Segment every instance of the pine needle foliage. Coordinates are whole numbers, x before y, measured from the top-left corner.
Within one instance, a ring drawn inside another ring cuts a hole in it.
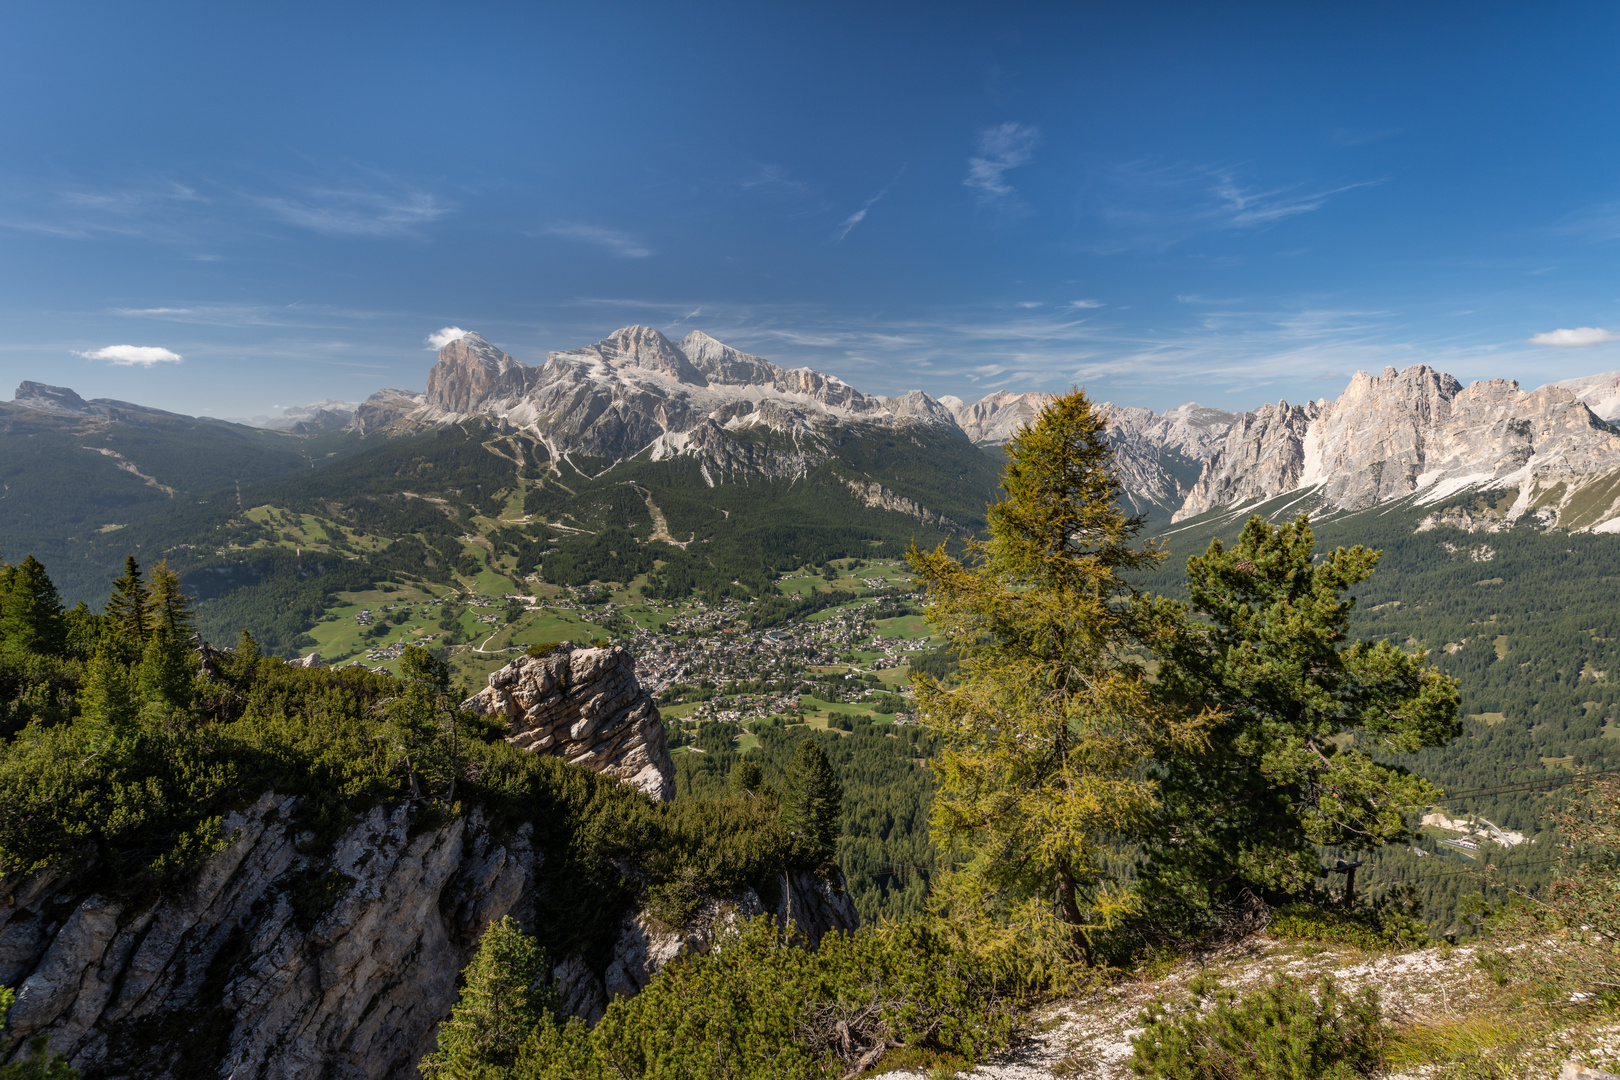
[[[830,857],[839,834],[842,805],[842,791],[826,754],[813,739],[803,739],[799,745],[785,775],[783,798],[784,825],[791,831],[804,837]]]
[[[1161,599],[1144,606],[1143,621],[1157,623],[1158,691],[1171,702],[1218,705],[1220,716],[1197,751],[1167,756],[1160,771],[1165,800],[1152,857],[1145,869],[1149,892],[1160,902],[1208,910],[1249,888],[1273,901],[1306,893],[1321,873],[1319,845],[1366,851],[1405,837],[1410,813],[1440,796],[1435,785],[1386,759],[1448,742],[1460,732],[1458,683],[1427,664],[1422,650],[1409,652],[1385,640],[1352,641],[1348,622],[1356,600],[1348,592],[1372,576],[1381,553],[1359,546],[1318,554],[1308,517],[1278,526],[1253,516],[1231,549],[1215,539],[1204,554],[1187,560],[1191,605]]]
[[[1164,557],[1155,544],[1134,544],[1143,522],[1122,512],[1102,415],[1078,389],[1054,400],[1008,443],[1002,500],[988,508],[990,539],[970,542],[963,561],[938,548],[907,553],[912,569],[927,591],[926,616],[960,659],[960,681],[951,686],[926,677],[917,678],[919,717],[943,736],[932,825],[942,848],[968,851],[967,873],[990,902],[1055,901],[1062,920],[1075,929],[1103,925],[1131,908],[1106,869],[1116,839],[1133,831],[1156,807],[1155,785],[1143,769],[1149,758],[1173,748],[1195,746],[1206,717],[1166,706],[1154,696],[1138,658],[1143,642],[1130,614],[1135,591],[1121,574],[1151,567]]]
[[[554,994],[541,984],[548,971],[545,951],[508,915],[498,922],[491,922],[481,940],[479,950],[463,973],[464,986],[450,1017],[438,1028],[436,1049],[418,1064],[424,1080],[487,1080],[506,1075],[516,1061],[519,1045],[555,1006]]]
[[[829,1080],[866,1071],[892,1049],[907,1047],[948,1054],[972,1065],[1011,1040],[1015,1017],[980,971],[920,923],[889,924],[850,936],[828,935],[816,951],[786,942],[780,928],[767,917],[742,922],[705,955],[685,955],[667,964],[637,996],[615,999],[594,1029],[575,1019],[563,1024],[544,1016],[521,1046],[512,1071],[473,1075],[516,1080],[682,1080],[711,1077],[733,1080]]]
[[[1193,1000],[1178,1008],[1156,1001],[1140,1016],[1144,1031],[1132,1038],[1133,1052],[1129,1065],[1135,1075],[1173,1080],[1350,1080],[1381,1074],[1383,1042],[1378,995],[1369,987],[1354,995],[1344,995],[1329,976],[1316,987],[1291,976],[1280,976],[1267,987],[1241,996],[1201,975],[1189,985]]]

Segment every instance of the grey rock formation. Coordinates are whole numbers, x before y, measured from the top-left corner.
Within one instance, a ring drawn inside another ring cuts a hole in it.
[[[869,424],[891,428],[924,423],[956,430],[949,411],[919,390],[890,400],[865,395],[838,378],[808,369],[786,369],[694,331],[677,345],[651,327],[631,326],[585,348],[550,353],[541,368],[525,366],[472,332],[444,346],[429,376],[427,394],[413,397],[397,390],[374,396],[356,417],[357,430],[408,430],[475,417],[533,432],[556,455],[575,452],[618,461],[649,450],[655,457],[696,456],[717,476],[735,470],[756,471],[750,456],[766,457],[764,475],[800,476],[827,459],[827,441],[834,427]],[[785,446],[768,439],[749,438],[749,432],[788,437]]]
[[[1180,520],[1216,506],[1226,506],[1256,501],[1295,487],[1304,468],[1304,439],[1319,407],[1315,403],[1301,407],[1282,401],[1239,416],[1206,464],[1200,476],[1172,520]]]
[[[525,828],[499,842],[475,813],[437,829],[412,834],[408,808],[376,809],[342,837],[330,857],[307,856],[290,824],[296,800],[269,794],[223,824],[235,842],[208,862],[194,883],[143,908],[130,908],[97,895],[74,901],[68,876],[9,883],[11,903],[0,908],[0,948],[8,977],[22,979],[7,1035],[11,1049],[30,1035],[47,1035],[51,1050],[68,1054],[76,1067],[115,1076],[408,1077],[456,995],[455,981],[488,921],[522,909],[540,868]],[[311,903],[311,886],[328,888],[326,907]]]
[[[369,434],[387,429],[404,417],[422,407],[425,402],[425,395],[399,389],[385,389],[375,392],[364,402],[356,408],[350,427],[361,434]]]
[[[76,1067],[101,1076],[170,1080],[184,1076],[409,1080],[457,996],[456,980],[488,924],[509,914],[531,929],[549,881],[527,824],[512,832],[490,829],[478,811],[431,830],[412,829],[409,807],[375,808],[325,855],[308,854],[309,835],[295,831],[296,799],[269,794],[222,823],[231,845],[208,861],[192,884],[144,908],[74,891],[83,868],[0,883],[0,980],[20,985],[0,1058],[15,1054],[25,1039],[41,1034]],[[854,930],[859,920],[840,878],[828,880],[803,872],[787,876],[770,905],[749,888],[732,897],[708,899],[688,926],[667,927],[644,912],[629,912],[602,970],[577,955],[565,957],[552,974],[568,1012],[594,1022],[614,997],[639,992],[665,963],[685,951],[705,952],[736,918],[771,912],[815,943],[830,930]]]
[[[650,695],[637,683],[633,656],[621,646],[580,649],[565,641],[546,657],[521,657],[490,675],[487,687],[462,704],[485,714],[507,717],[507,742],[533,752],[549,754],[632,783],[653,798],[666,802],[675,796],[674,772],[661,719]]]
[[[477,333],[469,333],[443,346],[439,353],[438,361],[430,371],[425,398],[426,404],[450,414],[471,414],[490,401],[509,401],[521,397],[532,380],[534,372],[491,344]]]
[[[1527,393],[1510,380],[1479,381],[1465,388],[1449,375],[1420,364],[1399,372],[1387,367],[1378,377],[1359,371],[1339,399],[1291,407],[1283,402],[1240,417],[1175,516],[1179,518],[1310,489],[1329,509],[1359,510],[1403,497],[1432,502],[1467,489],[1515,490],[1518,496],[1505,516],[1512,521],[1534,510],[1541,520],[1572,528],[1605,528],[1620,520],[1620,499],[1608,489],[1620,465],[1620,433],[1593,413],[1572,389],[1555,383]]]
[[[888,510],[909,516],[930,527],[942,531],[964,536],[972,536],[972,531],[949,518],[887,488],[877,481],[862,481],[845,478],[845,485],[868,507]]]
[[[1051,399],[1050,395],[1039,393],[1014,393],[1007,391],[997,391],[974,403],[966,403],[952,395],[938,399],[951,410],[957,423],[970,440],[977,444],[998,445],[1004,443],[1022,426],[1035,416]]]
[[[1620,420],[1620,372],[1607,372],[1600,374],[1557,381],[1549,385],[1569,391],[1598,417],[1606,421]]]
[[[70,388],[53,386],[37,382],[24,380],[18,387],[14,396],[14,404],[36,410],[70,416],[105,418],[106,408],[98,408],[85,400]]]

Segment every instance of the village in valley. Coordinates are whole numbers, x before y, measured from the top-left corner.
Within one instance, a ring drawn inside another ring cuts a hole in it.
[[[461,591],[423,584],[378,584],[371,592],[342,594],[310,633],[318,645],[297,662],[395,671],[406,645],[419,644],[445,656],[469,692],[481,687],[489,674],[542,642],[568,640],[582,646],[611,642],[632,650],[640,683],[658,700],[674,752],[702,752],[693,744],[698,725],[715,721],[736,725],[739,746],[752,745],[751,726],[760,722],[794,723],[847,732],[856,721],[902,724],[913,722],[910,681],[913,660],[938,658],[939,645],[921,614],[921,598],[902,563],[845,559],[783,577],[777,586],[790,597],[823,592],[826,606],[802,619],[761,619],[759,598],[664,603],[642,596],[640,583],[598,583],[578,588],[550,585],[533,576],[517,591],[511,578],[482,574]]]

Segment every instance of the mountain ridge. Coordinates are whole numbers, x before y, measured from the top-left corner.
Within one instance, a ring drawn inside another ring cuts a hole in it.
[[[1620,530],[1620,428],[1620,371],[1557,381],[1528,392],[1511,379],[1480,380],[1466,386],[1451,375],[1421,364],[1374,375],[1358,371],[1338,397],[1293,404],[1283,400],[1238,413],[1189,403],[1165,412],[1101,402],[1123,497],[1140,513],[1176,522],[1297,492],[1324,512],[1355,511],[1402,498],[1434,503],[1468,489],[1514,492],[1506,518],[1583,529]],[[547,447],[552,464],[580,454],[608,469],[617,461],[692,459],[707,486],[753,476],[769,479],[801,479],[830,459],[847,439],[926,428],[985,448],[1002,445],[1051,398],[1047,393],[997,390],[974,402],[915,390],[893,397],[866,394],[841,378],[806,367],[788,368],[729,346],[699,329],[674,342],[654,327],[627,326],[588,346],[549,352],[540,366],[524,364],[476,332],[466,332],[440,348],[422,391],[383,388],[352,409],[327,401],[293,409],[275,426],[290,434],[408,435],[467,420],[531,436]],[[70,389],[25,381],[9,407],[80,419],[134,422],[179,416],[111,400],[86,401]],[[933,520],[937,509],[905,504],[917,520]]]

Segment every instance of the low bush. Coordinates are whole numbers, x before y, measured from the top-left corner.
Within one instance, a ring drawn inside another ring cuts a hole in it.
[[[1422,903],[1413,886],[1398,886],[1375,898],[1347,908],[1326,902],[1305,902],[1290,904],[1278,910],[1268,929],[1274,936],[1285,939],[1351,946],[1371,951],[1418,948],[1428,945],[1428,935],[1422,916]]]
[[[639,995],[614,1001],[596,1027],[543,1015],[519,1046],[491,1037],[474,1053],[461,1049],[465,1070],[446,1069],[443,1052],[429,1056],[435,1080],[597,1080],[725,1077],[729,1080],[817,1080],[863,1072],[893,1048],[917,1048],[951,1056],[970,1065],[1009,1042],[1014,1028],[1012,1012],[996,998],[986,979],[924,924],[888,925],[851,936],[829,935],[817,951],[796,945],[767,917],[743,922],[706,955],[687,955],[669,963]],[[477,991],[498,981],[489,975],[491,945],[468,968],[478,972]],[[505,933],[485,938],[517,954]],[[466,994],[456,1014],[474,1012]],[[503,982],[517,988],[525,984],[521,973]]]
[[[1241,996],[1201,975],[1190,984],[1191,1001],[1176,1007],[1157,1001],[1142,1013],[1143,1033],[1132,1038],[1133,1054],[1129,1064],[1134,1074],[1174,1080],[1345,1080],[1376,1075],[1382,1068],[1384,1037],[1377,994],[1370,987],[1353,996],[1343,995],[1329,976],[1316,985],[1284,975],[1265,988]]]

